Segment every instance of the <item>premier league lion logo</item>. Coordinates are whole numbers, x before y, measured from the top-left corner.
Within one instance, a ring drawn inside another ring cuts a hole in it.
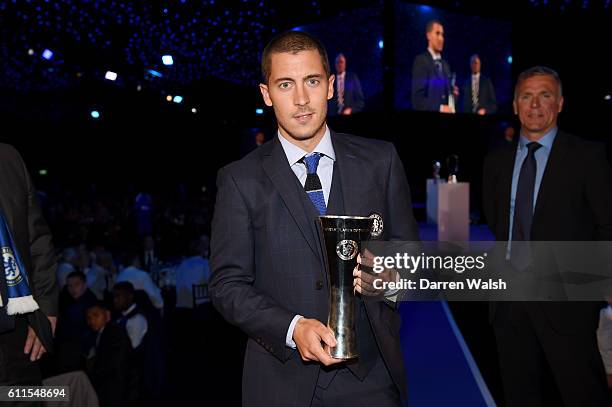
[[[22,280],[22,276],[18,264],[12,251],[10,247],[2,247],[2,254],[5,273],[7,284],[9,286],[13,286],[18,285]]]

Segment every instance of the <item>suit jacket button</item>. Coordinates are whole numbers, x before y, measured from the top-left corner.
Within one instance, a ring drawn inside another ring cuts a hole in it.
[[[321,290],[323,287],[323,282],[321,280],[317,280],[315,284],[316,291],[317,290]]]

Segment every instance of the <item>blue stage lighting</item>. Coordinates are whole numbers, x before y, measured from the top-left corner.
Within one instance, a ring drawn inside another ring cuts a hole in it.
[[[42,54],[42,57],[47,60],[48,60],[52,59],[54,53],[50,50],[49,49],[45,49]]]

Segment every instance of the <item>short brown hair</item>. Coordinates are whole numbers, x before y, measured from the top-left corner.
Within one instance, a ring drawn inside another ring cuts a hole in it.
[[[517,79],[514,92],[514,99],[517,99],[518,95],[518,90],[521,83],[530,77],[542,75],[543,76],[548,76],[554,79],[558,86],[559,90],[559,96],[562,96],[562,85],[561,80],[557,72],[550,68],[543,66],[536,66],[528,69],[520,73]]]
[[[439,20],[435,19],[428,21],[428,23],[426,25],[426,33],[428,33],[433,30],[434,25],[437,24],[441,26],[443,26],[443,25]]]
[[[274,53],[289,53],[296,54],[302,51],[311,50],[317,50],[322,60],[323,67],[328,78],[331,74],[328,57],[324,46],[318,39],[311,35],[300,31],[287,31],[276,36],[267,44],[263,51],[261,59],[262,82],[267,84],[271,73],[271,55]]]

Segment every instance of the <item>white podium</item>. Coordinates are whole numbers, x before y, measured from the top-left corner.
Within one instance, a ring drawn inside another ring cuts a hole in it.
[[[439,180],[435,184],[433,179],[427,179],[427,200],[426,204],[427,218],[427,223],[436,223],[438,226],[438,241],[469,241],[469,183],[462,182],[449,184],[444,180]]]

